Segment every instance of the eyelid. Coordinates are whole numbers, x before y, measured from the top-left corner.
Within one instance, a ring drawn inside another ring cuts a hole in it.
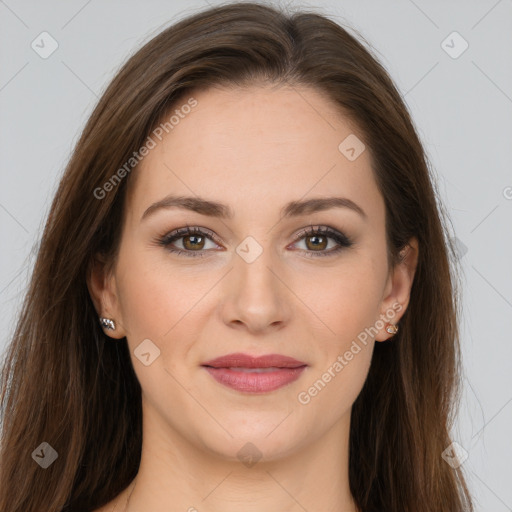
[[[220,238],[212,231],[210,229],[199,226],[192,226],[190,227],[187,223],[186,227],[176,229],[166,234],[162,237],[162,241],[174,239],[178,239],[186,236],[195,234],[201,236],[206,236],[210,238],[219,245],[222,245]]]
[[[311,236],[318,233],[333,237],[348,238],[344,234],[335,229],[328,226],[316,225],[310,225],[304,228],[303,228],[295,235],[295,239],[294,243],[300,240],[306,236]]]

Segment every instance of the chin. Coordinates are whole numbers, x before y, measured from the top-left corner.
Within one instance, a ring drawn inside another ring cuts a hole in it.
[[[277,422],[270,418],[266,421],[260,419],[258,425],[225,423],[225,427],[229,434],[222,429],[216,431],[219,435],[213,437],[211,430],[201,433],[202,444],[216,456],[225,460],[245,462],[253,460],[269,461],[281,459],[299,450],[307,441],[303,433],[308,430],[303,428],[298,429],[295,425],[290,424],[284,425],[288,420],[279,425],[286,416],[281,414]]]

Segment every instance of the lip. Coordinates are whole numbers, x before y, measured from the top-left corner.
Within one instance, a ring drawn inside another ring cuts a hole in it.
[[[278,389],[298,379],[308,364],[290,357],[277,354],[272,354],[256,357],[241,353],[233,353],[206,362],[201,364],[217,382],[238,391],[250,393],[264,393]]]
[[[253,368],[267,368],[271,367],[284,368],[295,368],[307,365],[305,362],[299,361],[291,357],[278,354],[270,354],[254,357],[250,355],[242,353],[233,353],[213,359],[202,364],[204,366],[210,366],[216,368],[228,368],[232,367]]]

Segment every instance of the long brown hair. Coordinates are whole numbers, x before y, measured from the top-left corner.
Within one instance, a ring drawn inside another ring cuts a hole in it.
[[[326,95],[358,127],[372,158],[373,173],[385,201],[389,262],[396,264],[401,250],[413,236],[419,241],[419,259],[408,308],[392,343],[377,343],[367,381],[353,406],[350,439],[350,488],[360,509],[394,512],[459,512],[473,508],[461,471],[447,465],[441,454],[451,443],[449,435],[459,379],[458,295],[454,253],[447,235],[446,222],[426,155],[401,96],[371,49],[325,15],[305,11],[289,13],[261,4],[244,2],[218,6],[192,15],[157,34],[125,63],[100,99],[82,133],[60,183],[44,231],[29,288],[2,368],[1,399],[3,419],[0,459],[0,512],[48,512],[91,510],[106,504],[128,486],[138,471],[142,440],[141,390],[131,362],[126,340],[110,343],[101,328],[85,282],[94,256],[102,253],[111,262],[118,248],[127,186],[135,170],[125,176],[99,198],[97,192],[126,163],[178,100],[194,89],[226,84],[241,87],[259,82],[312,87]],[[50,450],[48,443],[59,455],[46,470],[35,463],[34,450]]]

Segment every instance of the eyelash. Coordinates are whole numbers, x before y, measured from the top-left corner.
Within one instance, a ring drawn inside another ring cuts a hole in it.
[[[334,240],[339,244],[337,247],[328,251],[315,251],[301,250],[308,257],[319,257],[330,256],[338,253],[343,249],[351,247],[353,243],[350,238],[340,232],[329,227],[318,227],[310,226],[300,231],[293,243],[294,244],[305,238],[317,235],[325,236]],[[159,245],[164,247],[171,252],[180,255],[184,255],[188,257],[205,257],[206,250],[194,251],[184,250],[171,247],[171,243],[184,237],[190,235],[199,235],[210,239],[220,245],[220,242],[212,232],[195,227],[191,227],[187,226],[186,228],[181,228],[167,234],[158,240]]]

